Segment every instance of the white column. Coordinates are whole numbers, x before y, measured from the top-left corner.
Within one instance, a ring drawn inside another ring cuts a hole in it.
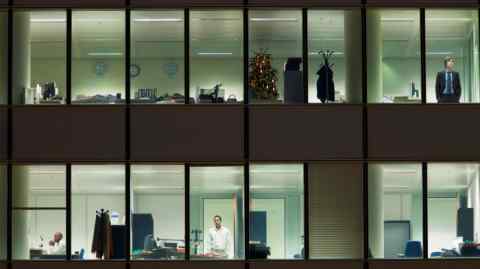
[[[6,239],[7,233],[6,235],[7,217],[7,186],[6,171],[6,167],[7,166],[4,165],[0,166],[0,259],[5,259],[6,257]]]
[[[361,15],[360,11],[351,10],[353,11],[345,11],[344,16],[344,43],[345,75],[345,90],[346,100],[351,103],[362,103],[362,52]]]
[[[383,98],[383,65],[382,61],[383,55],[383,35],[381,25],[381,16],[380,11],[374,10],[369,10],[367,13],[367,22],[366,26],[367,36],[367,78],[368,98],[368,102],[381,102]]]
[[[18,259],[29,259],[29,251],[28,230],[28,226],[27,226],[29,219],[28,215],[29,211],[23,210],[15,210],[13,213],[13,258]],[[19,207],[25,207],[29,206],[29,197],[30,199],[29,191],[28,170],[26,166],[20,166],[14,168],[13,175],[14,175],[12,193],[14,206]]]
[[[8,74],[7,70],[8,46],[7,38],[9,33],[7,33],[8,27],[8,16],[6,12],[2,12],[0,15],[0,104],[7,104],[7,79]]]
[[[30,12],[20,12],[14,14],[13,25],[14,29],[13,36],[13,61],[14,59],[13,68],[13,104],[19,104],[23,103],[24,89],[31,86],[31,55],[30,32]]]
[[[370,165],[368,173],[368,194],[369,216],[369,237],[370,249],[372,254],[374,258],[384,258],[384,203],[383,182],[382,169],[380,165]]]

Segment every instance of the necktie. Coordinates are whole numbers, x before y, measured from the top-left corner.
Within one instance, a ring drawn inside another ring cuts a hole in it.
[[[449,72],[447,74],[447,82],[446,80],[447,84],[446,87],[447,91],[446,89],[447,94],[453,94],[452,83],[452,74],[453,73]]]

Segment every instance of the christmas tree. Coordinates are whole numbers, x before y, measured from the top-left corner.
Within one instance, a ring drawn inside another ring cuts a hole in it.
[[[252,97],[255,99],[270,100],[274,100],[278,98],[277,82],[278,80],[277,75],[277,71],[272,68],[271,59],[271,55],[262,50],[261,52],[256,52],[254,57],[251,60],[249,64],[249,86],[252,93]]]

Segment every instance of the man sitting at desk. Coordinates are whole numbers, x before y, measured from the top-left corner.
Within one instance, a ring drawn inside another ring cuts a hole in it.
[[[60,232],[56,232],[54,235],[53,240],[50,240],[44,249],[47,255],[66,255],[66,247],[65,243],[63,239],[63,234]]]
[[[233,259],[234,256],[233,251],[233,242],[230,231],[222,225],[222,216],[216,215],[213,219],[215,227],[210,228],[208,234],[208,244],[206,250],[206,255],[216,258],[223,259]]]

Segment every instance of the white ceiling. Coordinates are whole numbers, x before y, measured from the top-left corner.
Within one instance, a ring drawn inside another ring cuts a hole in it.
[[[72,170],[72,193],[125,193],[125,168],[121,165],[73,165]],[[134,193],[184,193],[184,165],[133,165],[132,170],[132,180]],[[288,164],[284,165],[251,165],[251,188],[255,191],[267,193],[272,192],[303,192],[303,165]],[[243,166],[219,166],[215,167],[192,167],[190,175],[191,193],[215,193],[236,192],[243,188],[244,170]],[[22,166],[21,168],[28,176],[31,189],[37,191],[48,191],[65,192],[65,166]]]
[[[137,57],[183,57],[184,24],[183,11],[133,11],[132,16],[132,54]],[[228,53],[217,57],[242,57],[243,17],[241,10],[225,10],[219,11],[195,10],[190,13],[191,42],[192,56],[197,57],[199,52],[211,52]],[[249,15],[251,52],[264,48],[277,56],[301,56],[302,46],[301,10],[250,10]],[[73,57],[95,57],[87,54],[96,52],[121,53],[113,57],[120,57],[124,50],[124,13],[120,11],[73,11]],[[461,10],[427,10],[426,16],[427,28],[427,47],[431,57],[444,57],[437,52],[451,52],[457,55],[462,55],[462,51],[458,48],[462,47],[471,30],[477,15],[475,11]],[[399,10],[380,10],[384,43],[384,57],[419,57],[419,10]],[[33,44],[33,57],[64,57],[65,45],[65,12],[40,11],[30,12],[31,20],[31,40]],[[310,10],[309,15],[309,40],[310,52],[333,47],[338,52],[344,52],[344,10]]]
[[[476,176],[478,176],[480,167],[479,164],[467,163],[434,163],[428,165],[428,184],[429,192],[434,193],[444,193],[461,191],[467,189],[472,179]],[[380,166],[382,170],[384,190],[388,192],[420,192],[422,187],[422,179],[421,164],[381,164]]]

